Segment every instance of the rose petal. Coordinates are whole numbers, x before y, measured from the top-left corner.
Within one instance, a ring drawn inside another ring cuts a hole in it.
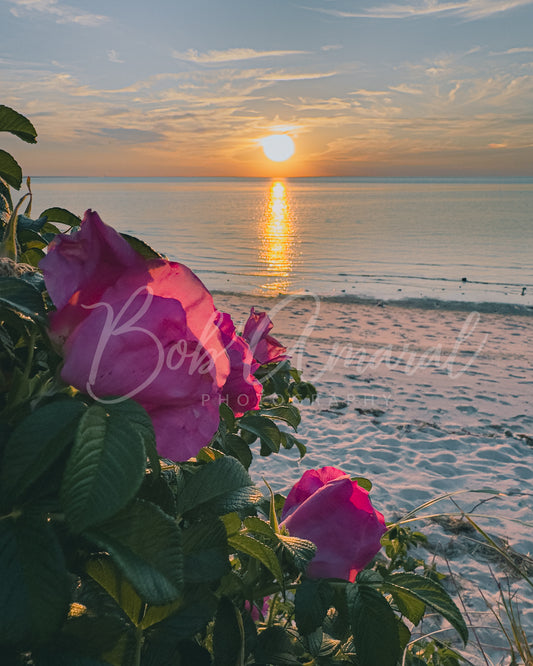
[[[386,529],[384,517],[373,508],[366,490],[360,487],[342,471],[332,467],[326,467],[319,470],[311,470],[305,473],[288,495],[282,515],[282,526],[286,527],[291,535],[310,540],[317,546],[316,554],[307,569],[307,575],[312,578],[331,577],[354,581],[357,573],[369,563],[381,547],[380,540]]]
[[[49,245],[47,256],[42,259],[39,265],[43,272],[48,293],[57,309],[64,307],[76,291],[83,288],[92,294],[90,299],[86,296],[85,301],[94,300],[127,269],[135,268],[139,270],[145,270],[145,262],[140,256],[117,231],[102,222],[97,213],[87,210],[80,226],[80,230],[70,235],[60,234]]]
[[[266,312],[256,312],[254,307],[251,307],[250,315],[244,327],[243,336],[250,346],[254,358],[259,365],[274,362],[278,362],[287,359],[286,353],[286,348],[273,337],[268,334],[273,326],[272,322]]]
[[[222,389],[222,396],[237,417],[242,416],[246,411],[259,409],[262,390],[262,385],[253,375],[253,358],[250,348],[244,339],[236,334],[235,327],[229,315],[220,312],[216,322],[222,336],[222,340],[230,360],[230,372],[225,384]]]

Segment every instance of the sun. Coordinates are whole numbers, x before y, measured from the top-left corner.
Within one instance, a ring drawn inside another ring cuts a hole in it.
[[[276,134],[262,138],[259,142],[263,149],[265,156],[269,159],[276,162],[282,162],[287,160],[294,154],[295,148],[294,142],[291,137],[285,134]]]

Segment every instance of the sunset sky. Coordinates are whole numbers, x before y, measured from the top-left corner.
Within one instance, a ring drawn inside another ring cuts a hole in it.
[[[3,133],[0,146],[15,155],[26,175],[137,176],[533,176],[533,0],[191,0],[154,0],[144,3],[121,0],[0,0],[0,101],[31,118],[38,132],[38,144],[31,146]],[[297,145],[294,156],[282,163],[267,160],[259,142],[265,135],[288,133]]]

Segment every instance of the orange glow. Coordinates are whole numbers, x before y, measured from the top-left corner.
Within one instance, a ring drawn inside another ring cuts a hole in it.
[[[259,261],[264,267],[269,279],[261,286],[272,293],[283,292],[287,290],[290,284],[290,279],[294,258],[294,226],[285,184],[280,181],[274,181],[271,185],[267,204],[259,232],[260,240]]]

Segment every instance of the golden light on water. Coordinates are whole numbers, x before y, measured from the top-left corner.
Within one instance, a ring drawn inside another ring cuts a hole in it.
[[[268,277],[267,282],[261,286],[271,292],[283,292],[288,289],[294,260],[294,249],[295,241],[294,226],[288,199],[286,184],[280,181],[273,181],[270,187],[268,199],[260,229],[260,238],[261,242],[259,260],[261,265],[265,268]]]

